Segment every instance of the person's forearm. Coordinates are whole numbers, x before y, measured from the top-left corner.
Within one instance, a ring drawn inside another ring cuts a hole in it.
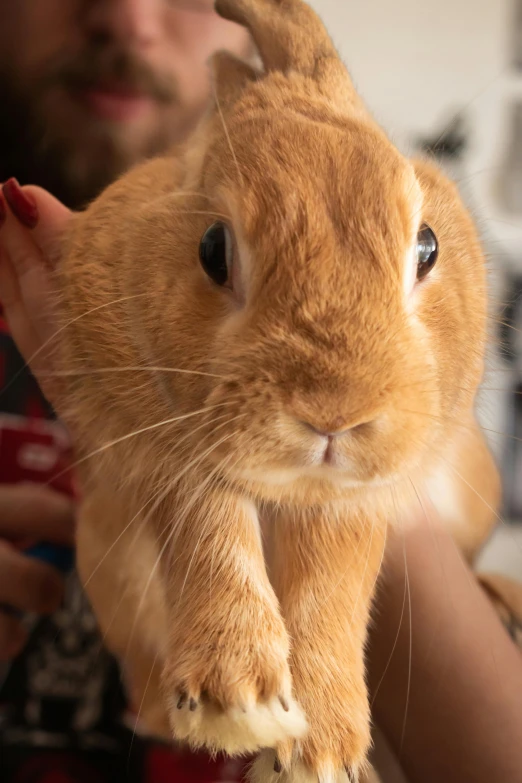
[[[448,535],[443,532],[432,533],[424,528],[394,534],[376,608],[376,617],[370,640],[369,661],[370,690],[373,694],[375,719],[395,750],[411,783],[519,783],[522,779],[522,657],[504,629]],[[406,558],[411,600],[411,619],[405,567]]]

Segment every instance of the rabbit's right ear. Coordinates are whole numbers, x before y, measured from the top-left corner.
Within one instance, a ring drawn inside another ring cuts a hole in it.
[[[322,22],[315,12],[303,0],[215,0],[216,11],[224,18],[245,26],[250,32],[267,72],[278,71],[287,74],[293,72],[309,78],[315,82],[320,93],[339,104],[347,104],[351,108],[363,108],[362,101],[356,92],[349,75],[336,50]]]

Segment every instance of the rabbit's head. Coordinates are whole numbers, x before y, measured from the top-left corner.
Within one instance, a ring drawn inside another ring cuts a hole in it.
[[[102,338],[117,365],[121,358],[184,371],[161,374],[161,381],[140,392],[142,409],[161,411],[164,417],[204,410],[203,419],[180,422],[179,429],[223,478],[238,482],[260,497],[290,497],[315,487],[319,495],[391,482],[421,464],[447,440],[471,406],[483,369],[486,310],[485,263],[473,224],[455,189],[432,164],[410,161],[398,152],[368,114],[318,17],[301,0],[217,0],[218,12],[249,27],[263,63],[262,71],[222,53],[214,58],[214,102],[180,162],[156,165],[154,176],[133,172],[110,189],[86,214],[84,226],[106,238],[106,255],[119,258],[120,291],[134,297],[121,316],[133,323],[127,330],[114,321],[114,333],[127,347],[113,352],[110,327]],[[139,179],[141,190],[130,208],[129,193]],[[112,374],[104,383],[122,385],[129,382]],[[118,404],[132,406],[126,390],[122,388]]]

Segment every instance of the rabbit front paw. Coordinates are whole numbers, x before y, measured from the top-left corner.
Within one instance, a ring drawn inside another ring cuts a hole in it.
[[[267,747],[275,747],[282,742],[303,737],[308,727],[301,709],[293,698],[288,660],[288,640],[282,621],[273,617],[267,622],[265,618],[249,611],[246,619],[232,623],[227,627],[208,629],[199,639],[206,639],[206,643],[191,643],[190,636],[173,646],[170,658],[172,665],[165,668],[164,679],[167,689],[167,703],[172,731],[177,739],[187,742],[193,747],[203,747],[212,752],[223,751],[231,755],[249,754]]]
[[[283,767],[277,752],[267,749],[260,754],[250,769],[249,778],[250,783],[365,783],[367,779],[365,767],[361,768],[358,764],[354,765],[341,766],[339,762],[324,762],[320,764],[314,764],[306,763],[299,752],[294,753],[292,761]]]
[[[279,745],[276,751],[265,749],[257,758],[250,770],[250,783],[362,783],[368,780],[367,776],[369,769],[367,761],[367,754],[370,742],[369,722],[363,714],[354,722],[355,714],[347,715],[340,721],[336,720],[340,714],[326,727],[320,728],[310,715],[310,731],[304,739],[295,741],[288,741]]]

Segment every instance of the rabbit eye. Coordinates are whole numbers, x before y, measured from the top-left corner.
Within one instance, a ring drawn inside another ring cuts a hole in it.
[[[201,240],[199,250],[199,256],[202,267],[208,276],[218,285],[223,286],[230,284],[232,264],[233,248],[231,233],[227,226],[222,222],[218,221],[211,225],[205,232]]]
[[[438,256],[438,241],[432,229],[427,224],[423,224],[417,236],[417,243],[416,247],[417,259],[417,280],[419,281],[426,277],[435,264]]]

